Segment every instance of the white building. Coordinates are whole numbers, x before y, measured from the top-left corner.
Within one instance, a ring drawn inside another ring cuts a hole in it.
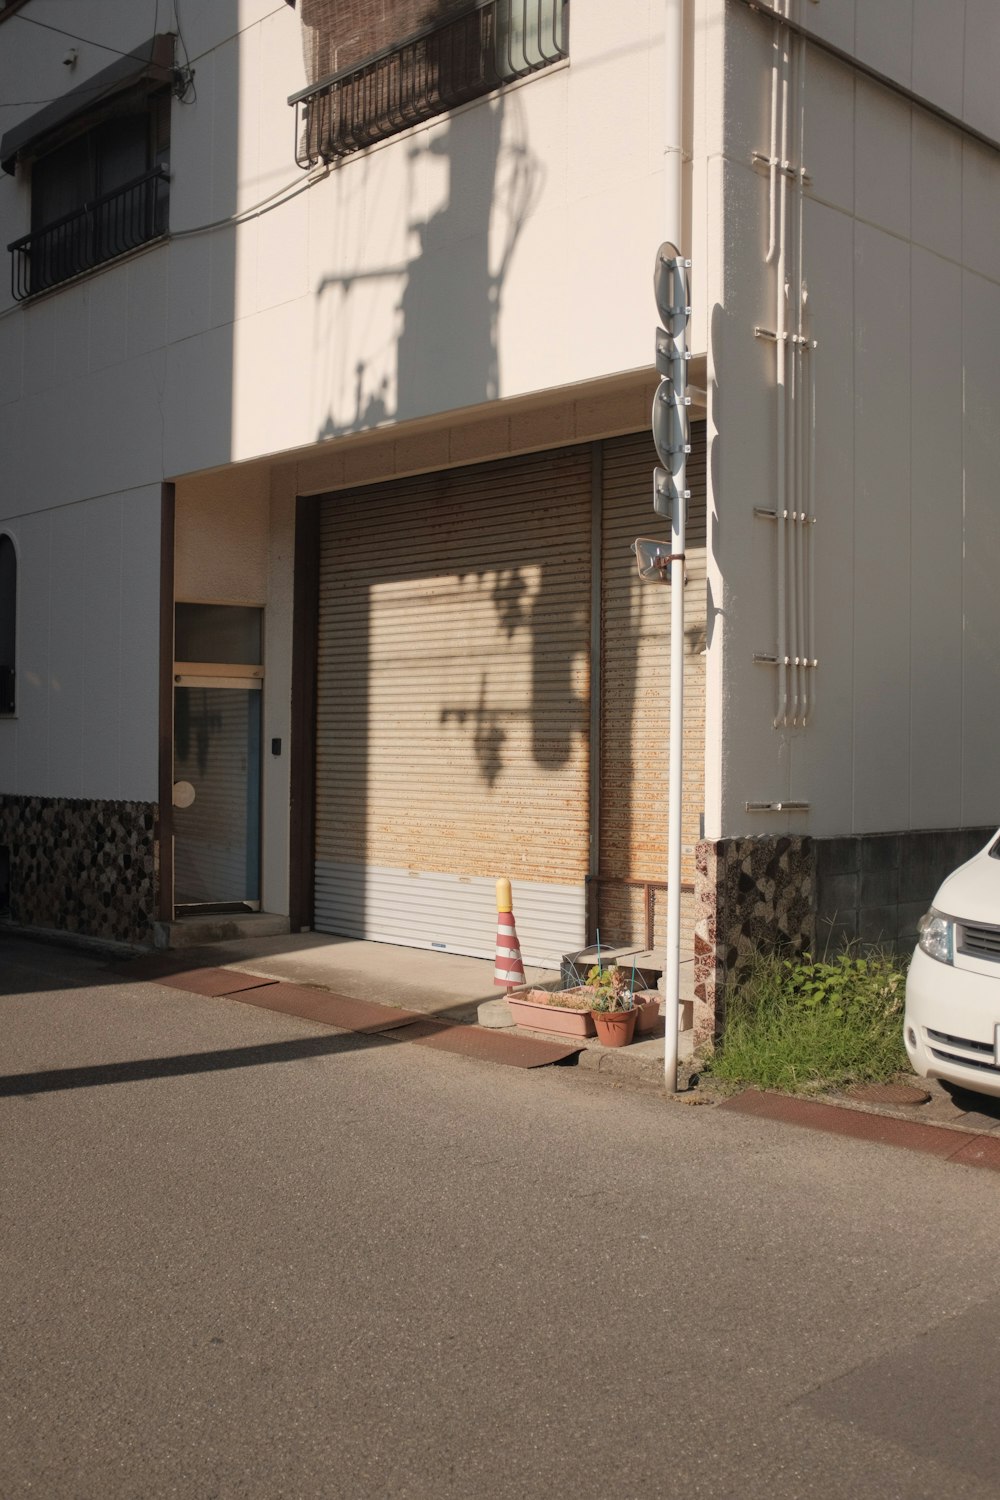
[[[997,820],[1000,404],[1000,17],[993,0],[777,0],[778,13],[748,0],[399,0],[298,0],[85,0],[0,2],[0,220],[13,274],[0,317],[0,856],[14,922],[146,942],[179,909],[257,907],[302,928],[492,956],[495,876],[511,875],[524,956],[553,964],[601,929],[605,943],[660,944],[665,873],[669,590],[640,584],[628,543],[665,529],[651,507],[655,249],[669,238],[693,258],[691,508],[686,596],[685,949],[696,949],[699,1031],[712,1030],[717,989],[737,954],[758,938],[905,937],[943,872]]]

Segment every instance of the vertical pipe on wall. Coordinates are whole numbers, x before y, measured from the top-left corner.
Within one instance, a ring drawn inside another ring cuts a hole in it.
[[[804,84],[806,54],[803,39],[797,38],[795,58],[795,144],[794,149],[796,196],[796,265],[795,282],[797,337],[795,348],[795,491],[798,514],[794,530],[796,589],[795,650],[796,701],[793,722],[800,722],[804,713],[806,690],[806,656],[805,633],[806,585],[804,556],[805,496],[804,472],[806,428],[806,386],[804,259],[804,199],[802,165],[803,154]]]
[[[766,264],[771,265],[775,258],[777,237],[777,177],[779,65],[781,38],[779,25],[775,21],[772,32],[772,51],[769,152],[769,231]]]
[[[781,53],[780,98],[780,126],[781,158],[779,186],[778,240],[776,288],[776,439],[777,613],[778,702],[774,724],[779,725],[787,720],[788,695],[786,578],[787,432],[787,350],[786,287],[787,265],[787,185],[789,102],[788,47],[783,39]]]

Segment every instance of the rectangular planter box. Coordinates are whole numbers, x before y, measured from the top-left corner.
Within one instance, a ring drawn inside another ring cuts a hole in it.
[[[579,1011],[551,1005],[532,1000],[530,991],[522,996],[508,996],[508,1004],[516,1024],[530,1029],[546,1031],[562,1035],[585,1038],[595,1035],[595,1028],[589,1011]]]

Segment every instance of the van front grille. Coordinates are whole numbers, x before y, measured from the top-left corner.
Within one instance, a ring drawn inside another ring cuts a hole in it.
[[[926,1027],[925,1034],[931,1054],[938,1061],[991,1074],[1000,1078],[1000,1068],[995,1061],[994,1044],[953,1036]]]
[[[1000,961],[1000,927],[984,924],[961,923],[959,951],[974,957]]]

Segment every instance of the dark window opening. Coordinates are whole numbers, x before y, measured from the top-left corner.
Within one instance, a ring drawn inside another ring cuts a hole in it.
[[[392,8],[362,0],[301,0],[301,16],[308,87],[288,100],[296,108],[296,159],[303,168],[345,156],[557,62],[568,55],[568,0],[402,0]]]
[[[263,636],[261,608],[255,607],[178,603],[175,609],[175,661],[189,663],[211,663],[257,665],[262,663]]]
[[[171,97],[168,89],[149,94],[139,87],[121,95],[86,126],[34,161],[31,168],[31,233],[8,246],[13,256],[13,292],[18,301],[54,286],[164,235],[167,229],[170,111]]]
[[[15,676],[17,561],[15,549],[10,537],[3,535],[0,539],[0,714],[13,714],[16,705],[15,688]]]

